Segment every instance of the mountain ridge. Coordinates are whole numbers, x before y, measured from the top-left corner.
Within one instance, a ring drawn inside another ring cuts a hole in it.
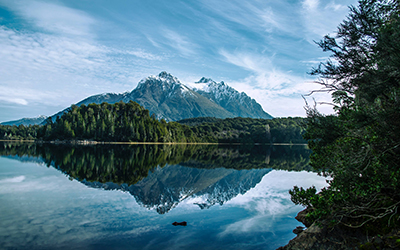
[[[261,118],[265,119],[272,118],[272,116],[266,117],[265,114],[266,113],[262,108],[260,104],[243,92],[240,92],[233,88],[229,86],[222,81],[219,84],[210,78],[202,77],[197,83],[195,81],[194,90],[200,94],[212,100],[230,112],[236,114],[240,117]],[[238,101],[241,105],[236,105]],[[199,85],[203,83],[203,86]]]
[[[199,81],[192,84],[184,84],[176,77],[163,70],[159,75],[151,75],[143,79],[138,83],[137,87],[130,92],[126,92],[121,94],[107,93],[91,96],[77,103],[78,106],[85,104],[95,103],[99,104],[103,102],[114,103],[121,101],[126,102],[132,100],[138,103],[147,109],[159,119],[164,119],[167,121],[176,121],[188,118],[201,117],[231,118],[236,117],[244,117],[269,119],[274,118],[263,110],[260,104],[243,92],[239,92],[222,81],[218,83],[209,78],[202,77]],[[201,84],[208,84],[205,89]],[[64,112],[56,114],[54,118]]]
[[[127,103],[132,100],[149,110],[150,114],[154,115],[159,120],[163,119],[167,121],[176,121],[189,118],[204,117],[226,118],[241,117],[268,119],[273,119],[271,115],[264,111],[260,104],[243,92],[239,92],[222,81],[219,84],[210,78],[202,77],[198,82],[192,83],[184,84],[176,77],[165,71],[163,71],[157,75],[151,75],[141,80],[131,92],[117,93],[105,93],[90,96],[73,105],[79,106],[93,103],[100,104],[104,102],[113,104],[121,101]],[[51,116],[53,121],[64,113],[69,111],[72,107],[69,107]],[[42,125],[47,121],[43,118]],[[24,124],[29,126],[29,123]]]
[[[0,125],[8,125],[13,126],[13,125],[17,126],[22,125],[26,126],[33,125],[38,125],[45,121],[47,118],[47,116],[41,115],[40,116],[32,118],[24,118],[16,120],[8,121],[0,123]]]

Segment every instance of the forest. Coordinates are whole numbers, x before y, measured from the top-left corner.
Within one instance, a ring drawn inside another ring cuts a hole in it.
[[[188,143],[260,143],[264,144],[271,143],[306,143],[302,136],[304,131],[304,118],[282,118],[270,119],[234,118],[220,119],[208,117],[187,119],[176,122],[167,122],[163,119],[158,120],[146,109],[135,102],[131,101],[127,103],[121,102],[113,104],[104,103],[78,106],[72,105],[69,110],[54,122],[49,117],[43,126],[0,126],[0,139],[7,140],[18,140],[25,139],[46,141],[83,140],[90,140],[106,142],[150,142],[167,143],[171,142]]]
[[[305,130],[304,118],[295,117],[295,118],[290,117],[286,118],[262,119],[244,118],[239,117],[222,119],[205,117],[207,118],[194,118],[177,121],[179,123],[190,126],[194,134],[210,142],[229,143],[306,143],[303,137]]]
[[[368,249],[398,249],[400,245],[399,215],[400,197],[400,45],[400,5],[398,1],[380,0],[360,0],[358,7],[350,7],[350,14],[339,26],[335,36],[326,36],[318,44],[322,50],[330,53],[330,59],[313,69],[310,73],[320,77],[321,90],[331,93],[336,114],[332,115],[323,115],[313,106],[307,106],[306,131],[304,135],[312,152],[310,163],[315,170],[329,179],[329,186],[318,192],[314,186],[307,189],[295,187],[290,191],[293,202],[308,207],[307,220],[328,229],[332,236],[338,231],[342,231],[339,241],[347,240],[344,244],[347,248],[351,242],[355,248]]]

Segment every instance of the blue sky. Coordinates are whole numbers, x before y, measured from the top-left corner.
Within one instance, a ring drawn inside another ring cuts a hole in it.
[[[107,92],[120,93],[133,90],[141,79],[165,70],[184,82],[196,82],[203,76],[224,82],[240,91],[244,91],[262,105],[265,111],[276,117],[293,116],[305,116],[303,95],[320,88],[307,73],[311,68],[327,58],[328,54],[322,52],[314,42],[320,40],[325,34],[334,34],[338,25],[348,15],[348,6],[357,4],[357,0],[247,0],[172,0],[168,1],[156,0],[52,0],[0,0],[0,122],[42,115],[51,115],[91,95]],[[329,101],[329,95],[315,95],[316,101]],[[329,105],[319,107],[324,112],[331,112]]]

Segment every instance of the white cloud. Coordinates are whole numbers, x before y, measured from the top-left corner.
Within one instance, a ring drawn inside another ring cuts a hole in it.
[[[8,92],[0,93],[0,101],[26,106],[37,102],[67,106],[90,95],[106,92],[123,92],[132,89],[140,79],[163,70],[180,73],[179,77],[188,78],[187,75],[216,76],[226,78],[226,82],[239,90],[244,91],[261,103],[266,111],[276,116],[304,114],[301,96],[311,90],[304,82],[310,80],[302,73],[291,71],[300,70],[299,63],[313,64],[320,55],[306,48],[296,48],[304,45],[303,40],[312,43],[336,28],[347,12],[346,3],[354,3],[355,0],[332,1],[302,0],[295,3],[291,1],[275,1],[203,0],[193,3],[174,5],[150,4],[145,7],[138,4],[126,4],[122,11],[121,6],[103,3],[99,8],[87,4],[62,1],[31,0],[0,1],[0,6],[11,12],[10,17],[2,17],[2,24],[7,26],[0,26],[0,84]],[[290,102],[280,109],[295,110],[295,113],[282,113],[277,104]],[[145,15],[148,21],[142,22]],[[221,58],[229,64],[220,62]]]
[[[94,41],[84,40],[49,34],[17,31],[0,25],[0,55],[1,59],[0,64],[0,100],[12,103],[26,105],[34,101],[51,105],[55,103],[66,107],[90,95],[105,92],[121,92],[132,89],[139,79],[143,77],[142,69],[132,69],[132,65],[141,64],[143,60],[150,61],[160,61],[163,57],[146,52],[140,49],[119,50],[103,46]]]
[[[56,3],[40,1],[0,1],[0,5],[5,6],[35,27],[34,32],[26,29],[14,29],[4,26],[0,26],[0,79],[0,100],[4,102],[25,105],[35,102],[49,105],[68,106],[90,95],[106,92],[123,92],[132,89],[139,79],[143,77],[143,65],[151,65],[152,61],[161,61],[163,56],[153,54],[139,48],[129,47],[122,49],[105,46],[97,42],[94,27],[100,23],[85,12],[67,7]],[[142,68],[134,67],[141,64]]]
[[[247,29],[253,32],[271,32],[275,29],[282,30],[280,29],[286,30],[285,25],[285,19],[281,13],[277,14],[275,9],[272,6],[277,4],[263,1],[256,2],[252,1],[219,1],[203,0],[202,5],[215,13],[215,18],[219,20],[219,24],[223,22],[225,26],[232,26],[228,23],[232,22],[236,25],[243,26]]]
[[[272,88],[277,87],[282,83],[280,82],[270,82],[265,80],[268,78],[273,78],[275,74],[274,73],[275,70],[273,66],[271,58],[266,56],[263,56],[259,54],[240,52],[231,53],[224,50],[220,50],[220,54],[223,58],[227,62],[242,68],[249,71],[253,74],[256,81],[252,85],[264,86],[268,86],[268,88]]]
[[[313,11],[316,10],[319,4],[319,0],[305,0],[302,2],[303,8]]]
[[[4,101],[8,103],[12,103],[22,105],[28,105],[28,101],[24,99],[20,98],[11,98],[4,96],[0,96],[0,100]]]
[[[260,18],[264,21],[264,26],[267,32],[272,32],[274,27],[275,28],[282,29],[282,26],[280,20],[271,8],[269,8],[262,11],[261,10],[258,14]]]
[[[261,58],[261,57],[256,58],[255,59],[253,55],[242,53],[238,53],[234,54],[230,53],[225,50],[221,50],[220,53],[226,60],[228,62],[251,71],[259,71],[261,67],[259,63],[271,65],[271,61],[269,59],[268,61],[266,57]]]
[[[313,40],[317,40],[321,39],[324,35],[335,32],[338,25],[344,19],[347,12],[347,5],[356,4],[356,1],[350,0],[346,0],[344,4],[336,4],[334,0],[320,2],[319,0],[304,0],[302,3],[302,10],[300,11],[302,23],[305,29],[304,30],[306,39],[311,43],[313,43]]]
[[[124,52],[122,52],[128,54],[133,55],[140,58],[150,60],[155,60],[159,61],[163,59],[163,57],[162,56],[156,55],[146,52],[142,50],[129,50]]]
[[[340,4],[336,4],[335,1],[330,2],[328,5],[326,5],[325,9],[330,9],[334,11],[347,11],[348,9],[349,8],[345,5]]]
[[[197,45],[193,43],[186,37],[170,29],[164,28],[162,32],[162,35],[166,38],[168,42],[164,41],[166,42],[165,44],[175,49],[180,52],[181,55],[186,56],[192,56],[196,54],[196,51]]]
[[[274,56],[270,57],[259,54],[247,53],[240,52],[230,53],[221,49],[220,53],[227,62],[242,68],[250,72],[249,76],[241,80],[231,81],[227,81],[229,85],[241,92],[244,92],[261,104],[265,111],[276,117],[289,116],[305,116],[306,113],[304,109],[305,103],[302,96],[310,94],[312,91],[321,89],[321,86],[317,84],[308,77],[304,76],[299,76],[291,72],[284,72],[274,66]],[[319,93],[311,95],[319,102],[331,102],[331,97],[329,93]],[[319,106],[321,112],[329,114],[333,112],[332,106]]]
[[[27,105],[32,102],[36,102],[38,101],[45,100],[52,102],[56,101],[61,96],[54,96],[53,92],[47,91],[43,91],[35,89],[28,88],[23,86],[14,85],[10,84],[12,86],[0,86],[0,100],[10,103],[13,103],[21,105]],[[45,101],[45,103],[49,103],[47,102]]]
[[[49,2],[30,0],[17,0],[6,2],[2,1],[3,4],[14,11],[25,19],[31,22],[38,27],[51,32],[59,34],[77,36],[81,37],[84,36],[92,35],[91,27],[96,24],[96,20],[84,12],[79,10],[70,8],[62,5]]]
[[[250,75],[242,80],[229,82],[230,85],[239,91],[247,93],[251,97],[257,100],[263,106],[264,110],[274,116],[286,116],[291,113],[291,116],[305,116],[304,103],[302,96],[307,94],[320,87],[306,78],[297,76],[291,72],[283,72],[273,66],[273,57],[268,57],[254,54],[244,53],[240,53],[232,54],[221,50],[220,54],[224,57],[226,61],[240,67],[250,71]]]
[[[290,200],[290,196],[288,190],[292,189],[294,185],[305,188],[311,187],[313,185],[320,189],[327,185],[326,180],[315,173],[305,172],[294,172],[278,171],[274,170],[264,176],[260,183],[254,188],[242,195],[238,195],[223,206],[237,206],[245,208],[253,216],[236,222],[229,225],[218,236],[223,237],[234,234],[254,232],[275,232],[280,230],[286,225],[276,224],[275,221],[283,222],[280,218],[296,212],[300,208],[293,205]],[[260,221],[269,221],[269,223],[260,223]]]
[[[0,180],[0,184],[7,183],[19,183],[23,182],[26,178],[26,177],[22,175],[22,176],[13,177],[9,178],[2,179]]]
[[[265,111],[275,117],[296,116],[305,117],[306,113],[304,108],[306,104],[301,96],[308,95],[311,91],[320,89],[320,86],[311,81],[305,79],[301,79],[288,87],[277,90],[273,90],[261,87],[255,88],[251,85],[253,77],[250,77],[240,81],[229,83],[231,85],[235,88],[246,93],[251,97],[257,100],[261,105]],[[311,97],[307,97],[309,104],[313,105],[313,98],[315,98],[317,102],[331,102],[331,96],[327,93],[314,93]],[[329,114],[333,113],[332,107],[329,105],[318,105],[318,108],[322,113]]]

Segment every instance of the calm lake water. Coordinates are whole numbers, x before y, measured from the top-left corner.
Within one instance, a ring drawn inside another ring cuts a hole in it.
[[[291,231],[300,224],[294,218],[302,208],[291,203],[288,191],[295,185],[306,187],[314,185],[318,188],[326,185],[325,179],[309,171],[308,161],[309,151],[303,146],[271,146],[235,147],[180,145],[109,145],[81,146],[24,144],[0,142],[0,249],[212,249],[274,249],[285,244],[296,235]],[[187,226],[173,226],[175,222],[187,221]]]

